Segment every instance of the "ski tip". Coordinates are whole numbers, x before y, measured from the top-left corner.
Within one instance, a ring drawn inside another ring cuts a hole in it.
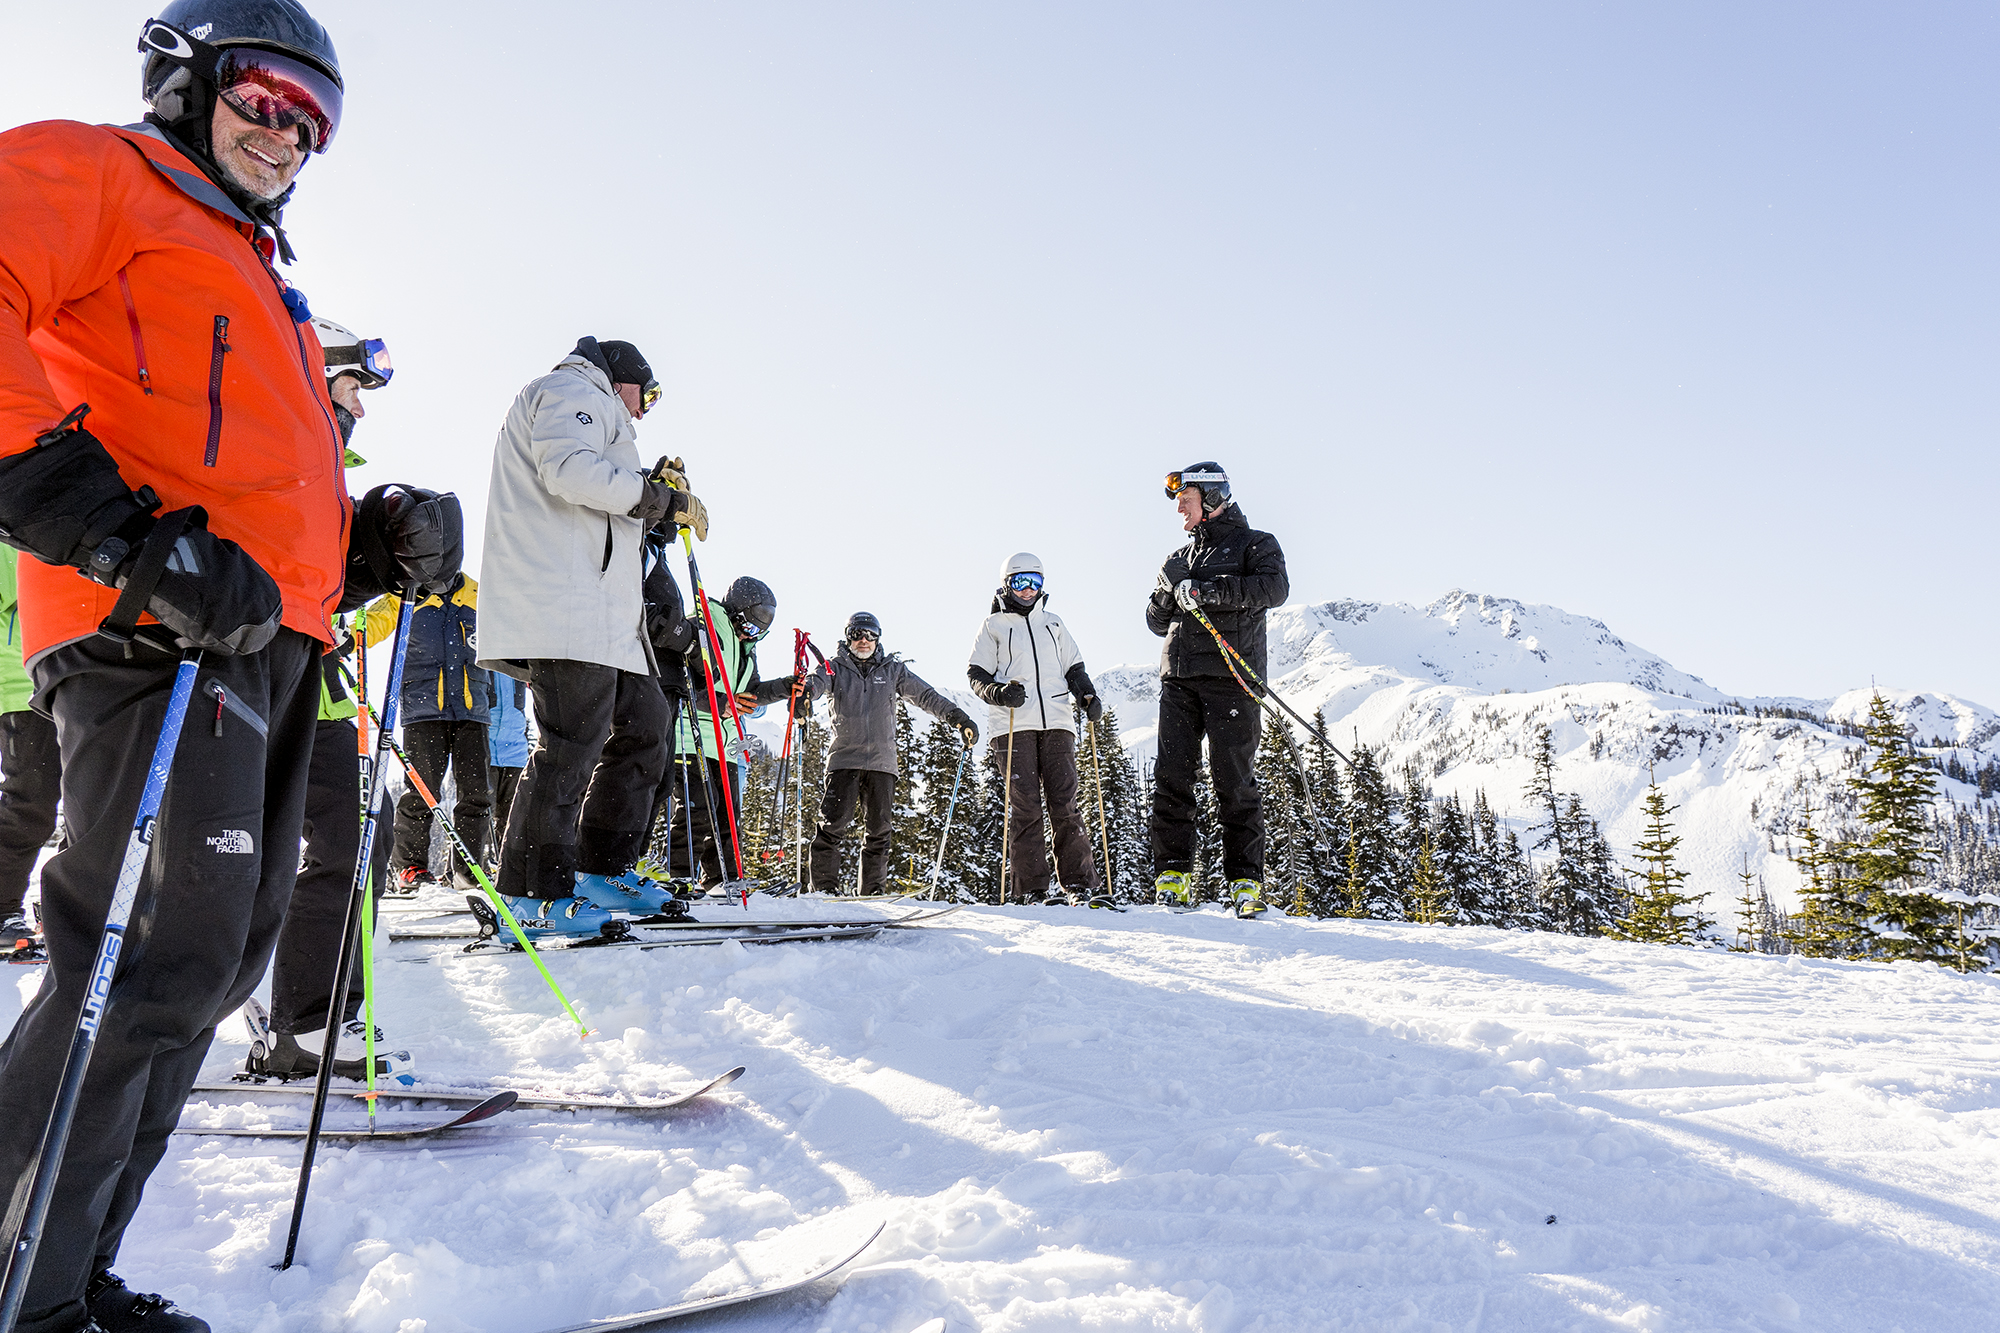
[[[747,1066],[737,1066],[721,1075],[707,1086],[707,1091],[713,1091],[733,1083],[747,1071]]]

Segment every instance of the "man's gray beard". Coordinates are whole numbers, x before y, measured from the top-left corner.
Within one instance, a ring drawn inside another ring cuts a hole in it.
[[[264,202],[269,202],[281,196],[289,187],[289,182],[280,186],[270,193],[264,193],[244,181],[235,169],[217,153],[215,165],[231,186],[246,195]]]

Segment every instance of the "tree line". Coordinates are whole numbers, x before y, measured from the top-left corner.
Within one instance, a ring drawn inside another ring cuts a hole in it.
[[[1980,903],[1977,886],[2000,883],[2000,853],[1991,829],[1962,807],[1938,810],[1938,763],[1922,752],[1879,694],[1860,730],[1861,750],[1842,786],[1839,823],[1807,807],[1794,822],[1792,858],[1803,879],[1797,912],[1780,911],[1746,863],[1727,924],[1705,912],[1706,892],[1690,892],[1666,792],[1655,782],[1646,789],[1642,835],[1623,864],[1576,793],[1561,789],[1551,731],[1538,725],[1529,744],[1530,779],[1523,793],[1533,821],[1519,828],[1499,817],[1483,787],[1470,797],[1434,793],[1414,761],[1389,774],[1377,749],[1357,743],[1345,764],[1316,736],[1297,741],[1276,717],[1267,720],[1257,759],[1267,832],[1265,899],[1289,914],[1494,927],[1820,957],[1923,960],[1972,971],[1995,964],[1995,898]],[[967,754],[954,729],[933,721],[920,732],[899,702],[896,732],[902,775],[897,784],[891,875],[904,891],[936,885],[940,898],[1000,903],[1001,783],[980,753]],[[1150,902],[1152,881],[1147,825],[1152,783],[1126,752],[1114,710],[1092,724],[1079,715],[1080,803],[1111,897],[1119,903]],[[774,886],[799,878],[800,782],[805,838],[815,829],[826,754],[825,726],[808,717],[800,751],[784,764],[787,791],[778,796],[779,755],[760,755],[750,765],[741,830],[748,874]],[[1201,813],[1194,877],[1198,902],[1224,897],[1219,820],[1205,770],[1196,787]],[[859,832],[843,840],[842,884],[857,881]]]

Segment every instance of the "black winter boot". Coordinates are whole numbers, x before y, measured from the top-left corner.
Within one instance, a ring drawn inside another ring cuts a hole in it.
[[[92,1321],[107,1333],[210,1333],[210,1326],[203,1320],[175,1306],[163,1296],[131,1292],[120,1278],[106,1269],[94,1277],[87,1286],[86,1302]]]

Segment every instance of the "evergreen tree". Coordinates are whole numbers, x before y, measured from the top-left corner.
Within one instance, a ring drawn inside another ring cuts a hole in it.
[[[893,788],[892,829],[888,885],[892,891],[911,892],[925,881],[937,843],[923,839],[923,769],[914,721],[906,702],[899,697],[895,703],[894,730],[899,773]]]
[[[1437,866],[1434,836],[1427,826],[1421,835],[1413,869],[1410,919],[1420,924],[1438,924],[1445,920],[1451,905],[1450,893]]]
[[[1924,887],[1937,854],[1930,844],[1929,815],[1937,794],[1936,771],[1915,750],[1889,702],[1878,693],[1873,698],[1862,736],[1871,754],[1861,773],[1846,783],[1859,800],[1863,837],[1847,841],[1840,850],[1853,867],[1856,887],[1872,920],[1868,926],[1873,950],[1888,958],[1949,962],[1953,955],[1948,905]]]
[[[1479,887],[1473,842],[1458,796],[1454,793],[1437,805],[1434,836],[1431,851],[1432,863],[1446,896],[1438,919],[1453,924],[1465,924],[1472,921],[1479,901]]]
[[[1307,906],[1313,915],[1324,917],[1340,914],[1348,902],[1344,889],[1347,877],[1349,838],[1349,820],[1340,764],[1332,749],[1321,738],[1327,727],[1323,711],[1318,715],[1319,733],[1309,740],[1306,786],[1307,798],[1304,811],[1315,833],[1308,854]]]
[[[1417,764],[1413,760],[1405,763],[1403,770],[1404,784],[1400,799],[1401,813],[1396,839],[1399,874],[1396,879],[1399,916],[1403,919],[1417,920],[1417,863],[1433,839],[1430,797]]]
[[[1355,749],[1348,808],[1349,836],[1346,895],[1348,900],[1346,914],[1394,920],[1402,918],[1402,876],[1399,871],[1394,813],[1395,797],[1378,766],[1371,748],[1364,745]]]
[[[1743,857],[1743,868],[1739,873],[1741,891],[1738,900],[1737,942],[1730,947],[1730,951],[1750,953],[1761,951],[1763,900],[1754,874],[1749,867],[1747,852]]]
[[[1518,925],[1514,908],[1517,895],[1514,885],[1515,875],[1508,861],[1508,843],[1501,830],[1497,817],[1482,788],[1476,791],[1468,830],[1472,847],[1472,890],[1463,909],[1464,919],[1471,924],[1509,928]],[[1518,842],[1513,849],[1518,855]]]
[[[1791,917],[1783,937],[1794,951],[1805,956],[1835,958],[1859,956],[1861,940],[1857,923],[1834,874],[1835,859],[1813,822],[1814,811],[1808,799],[1802,809],[1798,826],[1799,846],[1791,859],[1805,878],[1798,891],[1800,910]]]
[[[1309,911],[1307,884],[1313,870],[1310,857],[1313,839],[1313,826],[1305,777],[1293,756],[1291,739],[1282,720],[1268,715],[1257,752],[1256,770],[1261,792],[1266,836],[1264,900],[1281,906],[1298,915]]]
[[[1609,936],[1630,941],[1672,944],[1696,944],[1711,923],[1700,911],[1701,896],[1682,892],[1688,874],[1679,868],[1674,854],[1682,839],[1674,833],[1668,818],[1677,807],[1668,806],[1664,789],[1652,781],[1643,802],[1647,819],[1644,834],[1636,846],[1641,864],[1636,869],[1641,881],[1627,912],[1604,930]]]

